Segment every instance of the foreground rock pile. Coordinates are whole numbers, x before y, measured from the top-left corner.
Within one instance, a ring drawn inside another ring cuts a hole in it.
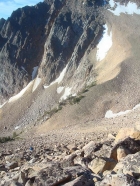
[[[139,166],[140,158],[140,131],[136,128],[122,128],[116,137],[110,133],[107,140],[103,142],[99,141],[100,142],[91,141],[85,145],[84,143],[80,145],[72,144],[65,145],[63,144],[52,146],[49,148],[45,148],[45,146],[36,147],[32,147],[29,149],[19,148],[6,152],[3,151],[0,155],[0,185],[3,186],[62,186],[60,185],[69,186],[119,186],[140,186],[140,164]]]

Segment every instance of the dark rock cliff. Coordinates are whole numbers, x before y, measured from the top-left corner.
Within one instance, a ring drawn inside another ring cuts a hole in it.
[[[11,17],[6,20],[0,18],[0,91],[1,104],[4,100],[17,93],[31,80],[32,76],[33,67],[39,66],[38,75],[45,80],[43,81],[48,84],[58,77],[60,73],[68,63],[67,73],[65,80],[66,81],[70,80],[75,73],[75,78],[79,79],[83,81],[88,70],[90,74],[93,69],[93,64],[91,64],[87,61],[86,67],[82,66],[84,68],[84,73],[81,79],[78,74],[80,72],[74,73],[81,62],[82,62],[84,55],[89,53],[96,45],[102,34],[104,20],[101,12],[104,1],[88,0],[79,1],[75,0],[70,1],[66,0],[45,0],[44,2],[31,7],[26,6],[17,10],[12,13]]]

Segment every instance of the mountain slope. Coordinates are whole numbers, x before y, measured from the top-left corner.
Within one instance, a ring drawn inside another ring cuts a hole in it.
[[[111,125],[114,120],[106,119],[105,116],[108,110],[114,113],[118,113],[122,111],[129,110],[139,103],[139,84],[140,71],[139,62],[139,35],[138,31],[140,27],[138,14],[122,13],[115,15],[116,10],[111,10],[109,3],[104,7],[102,1],[96,4],[99,1],[74,1],[70,3],[69,1],[54,1],[52,5],[49,0],[34,7],[26,7],[25,9],[40,11],[40,7],[44,5],[48,8],[47,16],[47,22],[45,22],[43,38],[37,48],[40,55],[40,62],[37,58],[33,58],[36,62],[32,61],[29,64],[30,70],[26,69],[29,77],[26,81],[20,81],[20,78],[17,78],[22,85],[19,85],[21,89],[31,78],[34,66],[34,80],[19,94],[9,100],[1,109],[0,117],[1,131],[7,132],[19,128],[23,128],[29,126],[33,126],[42,123],[46,131],[71,125],[80,125],[93,122],[98,127],[98,123]],[[66,98],[71,95],[81,99],[78,103],[71,105],[67,102],[66,106],[63,106]],[[22,72],[18,69],[22,68],[16,66],[18,72],[22,74],[21,78],[24,79]],[[40,126],[34,129],[41,132],[43,127]],[[120,119],[117,119],[117,128],[120,128]],[[8,131],[3,130],[4,126],[7,126]],[[124,125],[128,122],[127,116]],[[88,88],[92,85],[97,85],[90,88]],[[25,40],[29,44],[30,40]],[[87,93],[81,93],[86,91],[89,89]],[[39,42],[35,42],[36,46]],[[19,11],[24,11],[24,8]],[[4,28],[5,22],[2,28]]]
[[[17,93],[32,79],[36,76],[36,73],[32,75],[34,68],[39,66],[39,70],[38,76],[44,80],[47,85],[57,78],[60,73],[69,62],[66,80],[67,81],[73,76],[74,72],[78,82],[79,74],[75,72],[81,62],[84,55],[89,52],[91,47],[100,36],[103,30],[102,23],[103,25],[103,17],[100,10],[96,5],[102,6],[103,1],[86,1],[80,2],[74,1],[70,2],[65,0],[54,0],[51,2],[47,0],[32,7],[25,7],[14,11],[10,18],[4,22],[2,20],[0,34],[1,41],[0,56],[1,54],[0,63],[3,69],[0,81],[1,83],[0,87],[1,93],[1,104],[6,99]],[[83,72],[83,77],[87,69],[93,70],[92,69],[93,64],[86,63],[87,66]],[[5,76],[11,79],[8,90],[6,89],[7,85],[5,78]],[[16,69],[10,74],[7,73],[9,67],[12,71],[13,66]]]

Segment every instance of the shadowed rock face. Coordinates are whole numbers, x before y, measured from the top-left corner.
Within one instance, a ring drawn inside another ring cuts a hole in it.
[[[75,71],[81,62],[84,55],[90,51],[90,49],[95,47],[99,38],[102,34],[103,28],[103,17],[100,8],[103,4],[103,1],[89,0],[78,1],[74,0],[70,1],[64,0],[47,0],[42,3],[37,4],[36,6],[30,7],[27,6],[17,10],[12,13],[11,17],[6,20],[2,19],[0,21],[0,62],[1,66],[0,68],[1,72],[0,81],[0,102],[19,92],[31,79],[33,67],[39,66],[39,76],[46,80],[45,82],[48,83],[52,82],[60,73],[67,64],[68,65],[66,81],[72,77]],[[92,70],[92,65],[88,64],[86,68]],[[81,76],[85,77],[85,73]]]
[[[1,18],[0,21],[0,30],[4,24],[6,20],[3,18]]]
[[[38,66],[40,59],[42,55],[41,51],[42,51],[44,43],[44,38],[46,19],[48,15],[47,12],[50,6],[46,3],[41,3],[36,6],[32,7],[26,7],[17,10],[12,13],[11,17],[6,20],[8,21],[3,22],[2,21],[3,25],[0,31],[0,60],[1,68],[0,66],[1,71],[0,82],[0,95],[5,98],[7,98],[18,92],[30,81],[33,67]]]

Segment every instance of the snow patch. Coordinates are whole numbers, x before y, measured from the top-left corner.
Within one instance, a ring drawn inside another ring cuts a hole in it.
[[[117,5],[115,9],[116,10],[111,10],[109,8],[109,12],[110,11],[115,15],[118,16],[122,13],[127,13],[125,14],[133,15],[135,13],[136,14],[140,14],[140,10],[137,5],[136,3],[130,2],[126,5],[128,6],[122,5],[118,2],[114,2],[114,0],[110,0],[110,2],[109,2],[111,7],[113,8],[115,5],[116,4]]]
[[[58,95],[59,94],[63,91],[64,87],[58,87],[57,90]]]
[[[114,0],[110,0],[109,3],[112,8],[115,6],[115,1]]]
[[[36,78],[34,81],[34,83],[33,87],[32,92],[34,92],[40,83],[41,82],[41,78],[37,77]]]
[[[62,71],[57,79],[50,84],[51,85],[45,86],[46,85],[43,86],[44,88],[45,89],[56,83],[60,84],[60,83],[63,79],[66,72],[67,66],[66,64],[66,66]]]
[[[16,95],[10,98],[8,102],[10,103],[11,102],[15,101],[21,97],[23,96],[23,95],[30,86],[31,86],[32,82],[29,83],[29,84]]]
[[[135,110],[140,107],[140,104],[138,104],[132,109]]]
[[[0,104],[0,110],[4,105],[8,102],[3,103],[1,106]]]
[[[111,31],[109,35],[108,31],[108,27],[106,24],[104,27],[105,29],[103,37],[97,46],[97,50],[98,48],[96,56],[98,62],[99,61],[100,61],[104,59],[107,54],[107,53],[111,47],[112,45],[112,33]]]
[[[73,89],[68,87],[64,89],[66,90],[65,91],[63,95],[60,99],[61,100],[66,100],[69,95],[71,95],[71,89]]]
[[[51,85],[47,86],[44,86],[46,85],[43,86],[45,90],[46,89]]]
[[[105,118],[113,118],[118,116],[125,115],[133,111],[134,110],[135,110],[140,107],[140,104],[138,104],[134,107],[132,108],[134,109],[130,110],[122,111],[118,113],[114,113],[110,110],[107,111],[105,115]]]
[[[32,81],[36,76],[38,68],[38,66],[37,66],[33,68],[32,75]]]
[[[20,128],[20,126],[16,126],[15,129],[16,130]]]
[[[105,117],[106,118],[112,118],[123,115],[128,114],[130,111],[131,113],[131,110],[127,110],[123,112],[124,111],[122,111],[118,113],[114,113],[110,110],[106,112]]]

